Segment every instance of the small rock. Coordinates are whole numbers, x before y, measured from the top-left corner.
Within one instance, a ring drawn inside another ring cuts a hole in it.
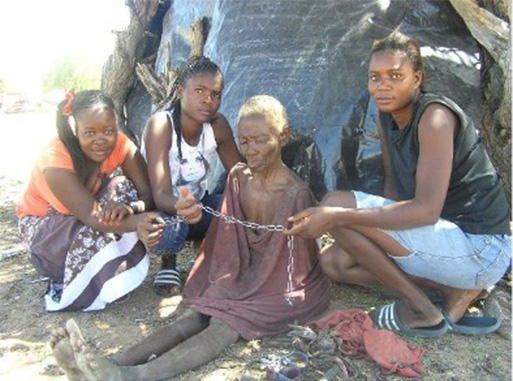
[[[15,344],[10,347],[10,351],[16,352],[14,351],[20,351],[24,352],[29,351],[30,348],[26,345],[24,344],[18,343],[16,344]]]
[[[511,294],[499,289],[494,289],[488,297],[484,301],[484,309],[485,315],[494,317],[501,321],[501,326],[497,333],[502,337],[508,340],[511,340]]]
[[[293,328],[292,329],[291,331],[287,333],[287,336],[295,337],[299,337],[303,339],[312,340],[316,339],[317,335],[311,328],[297,325],[290,324],[289,327]]]
[[[258,381],[259,379],[251,375],[248,375],[247,374],[243,375],[240,379],[240,381]]]
[[[328,330],[321,330],[318,335],[316,339],[310,344],[310,351],[313,356],[323,356],[327,355],[334,354],[337,348],[337,345],[335,341],[335,337],[332,336]]]
[[[46,364],[43,369],[40,373],[47,376],[57,377],[65,374],[60,367],[55,364]]]

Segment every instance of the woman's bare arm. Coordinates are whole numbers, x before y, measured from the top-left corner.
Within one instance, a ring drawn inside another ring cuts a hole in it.
[[[122,170],[126,177],[132,181],[138,193],[138,201],[134,203],[139,213],[140,213],[154,209],[154,203],[149,180],[147,166],[139,150],[135,149],[127,155],[121,166]]]
[[[453,157],[453,142],[458,126],[457,117],[446,107],[439,104],[433,104],[427,107],[419,122],[419,137],[420,151],[417,169],[415,198],[408,200],[400,201],[380,208],[360,209],[321,206],[317,208],[311,208],[299,213],[290,220],[295,226],[286,233],[301,235],[307,237],[318,236],[337,226],[344,226],[357,225],[396,230],[412,228],[434,223],[439,219],[447,194],[452,167]]]
[[[231,128],[225,117],[221,114],[217,114],[216,120],[213,124],[213,128],[217,145],[217,151],[221,161],[227,173],[229,173],[233,166],[239,162],[244,161],[236,145]]]
[[[169,153],[171,146],[172,135],[171,124],[166,114],[161,112],[153,115],[149,120],[145,130],[144,140],[146,153],[147,165],[150,184],[154,202],[157,209],[171,214],[175,214],[176,210],[174,206],[177,200],[173,193],[169,161]]]
[[[48,168],[44,170],[44,175],[50,189],[54,195],[70,213],[92,229],[107,232],[128,232],[137,230],[137,219],[135,215],[130,215],[115,224],[106,223],[101,221],[97,215],[100,211],[100,204],[96,201],[91,193],[81,182],[77,174],[68,170],[60,168]]]

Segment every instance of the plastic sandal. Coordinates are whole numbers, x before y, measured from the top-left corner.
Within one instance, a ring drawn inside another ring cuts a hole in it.
[[[464,315],[461,319],[456,322],[453,321],[447,316],[445,311],[443,311],[444,316],[450,327],[449,330],[451,332],[464,335],[480,335],[493,333],[499,329],[501,325],[500,321],[493,317],[480,316],[468,315]]]
[[[412,328],[408,327],[401,321],[397,312],[397,303],[391,303],[393,304],[385,305],[377,309],[373,319],[374,323],[379,329],[383,329],[407,335],[412,335],[424,337],[438,337],[446,333],[450,328],[448,322],[444,319],[437,325],[432,327],[418,328]]]
[[[160,296],[172,296],[176,295],[180,293],[182,289],[182,282],[179,270],[175,269],[161,269],[158,273],[154,281],[153,285],[156,293]],[[176,292],[168,291],[169,288],[173,287],[174,286],[180,291]]]

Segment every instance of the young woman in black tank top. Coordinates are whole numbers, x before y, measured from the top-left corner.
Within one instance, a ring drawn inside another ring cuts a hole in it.
[[[511,247],[509,207],[498,176],[485,151],[478,134],[466,114],[453,102],[444,97],[425,93],[423,89],[424,71],[419,47],[414,40],[396,31],[385,38],[374,43],[370,56],[368,90],[379,110],[378,130],[380,135],[385,173],[384,197],[358,192],[331,192],[323,200],[320,207],[308,209],[289,219],[294,225],[286,234],[315,238],[329,231],[336,241],[324,250],[321,261],[325,273],[335,281],[356,284],[381,284],[397,293],[402,300],[379,308],[371,315],[379,327],[414,335],[439,336],[450,330],[461,334],[480,334],[493,332],[500,327],[495,318],[465,316],[466,309],[482,291],[499,281],[509,267],[511,260]],[[435,288],[443,295],[444,303],[441,310],[432,303],[421,287]]]

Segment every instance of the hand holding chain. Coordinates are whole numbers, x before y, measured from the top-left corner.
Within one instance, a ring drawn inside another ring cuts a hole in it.
[[[210,207],[205,206],[198,202],[196,206],[205,212],[223,220],[228,224],[238,224],[246,228],[263,230],[277,232],[282,232],[285,230],[285,226],[272,224],[268,225],[263,225],[253,222],[241,220],[234,217],[222,213]],[[293,305],[292,295],[293,289],[293,283],[294,261],[293,254],[294,244],[292,236],[287,236],[288,257],[287,270],[287,293],[285,298],[288,304],[292,307]],[[187,221],[184,217],[173,216],[164,218],[166,224],[170,224],[174,225],[178,223]]]

